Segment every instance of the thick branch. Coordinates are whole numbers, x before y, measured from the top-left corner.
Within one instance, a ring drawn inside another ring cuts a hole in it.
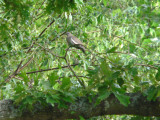
[[[37,111],[34,114],[29,112],[25,113],[22,113],[22,115],[19,114],[16,107],[13,105],[13,101],[8,100],[0,101],[0,119],[6,120],[7,119],[12,118],[12,120],[56,120],[75,119],[79,119],[79,116],[83,116],[86,119],[96,116],[111,115],[124,115],[122,114],[131,115],[151,116],[155,116],[160,117],[160,102],[157,98],[155,101],[147,101],[146,97],[139,93],[131,93],[127,95],[130,96],[130,102],[131,102],[128,106],[128,107],[123,106],[114,95],[111,95],[106,99],[99,104],[95,106],[96,101],[97,97],[94,97],[90,103],[87,97],[76,98],[78,99],[76,101],[72,103],[68,103],[68,108],[66,109],[59,109],[56,104],[54,107],[48,106],[49,107],[44,107],[39,105],[35,105],[33,111]],[[17,117],[20,116],[20,118]]]

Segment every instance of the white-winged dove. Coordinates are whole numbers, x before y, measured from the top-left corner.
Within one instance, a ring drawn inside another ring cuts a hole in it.
[[[74,47],[81,50],[84,54],[86,54],[85,51],[85,47],[84,47],[82,42],[76,37],[69,32],[66,33],[67,37],[66,39],[69,46],[70,47]]]

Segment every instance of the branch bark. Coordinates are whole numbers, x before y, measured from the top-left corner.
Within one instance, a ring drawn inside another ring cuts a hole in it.
[[[108,97],[107,99],[103,100],[100,104],[96,105],[95,105],[97,97],[93,97],[92,102],[91,102],[86,98],[88,97],[83,97],[77,98],[77,100],[73,103],[68,103],[68,108],[66,109],[62,108],[60,110],[56,104],[54,107],[47,105],[49,106],[45,107],[38,105],[34,105],[34,110],[32,111],[36,111],[34,114],[30,112],[26,112],[21,115],[20,114],[17,109],[18,108],[14,106],[13,101],[9,100],[6,100],[0,101],[0,119],[3,120],[7,120],[11,118],[13,119],[11,120],[56,120],[75,119],[79,119],[79,116],[83,116],[86,119],[97,116],[110,115],[124,115],[122,114],[131,115],[151,116],[153,116],[160,117],[160,102],[159,98],[154,101],[147,101],[146,97],[139,93],[129,93],[126,95],[130,96],[130,102],[131,102],[127,107],[123,106],[113,94]]]

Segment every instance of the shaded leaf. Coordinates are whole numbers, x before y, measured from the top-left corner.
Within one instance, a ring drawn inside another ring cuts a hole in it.
[[[114,53],[118,47],[112,47],[112,48],[106,51],[108,53]]]
[[[117,78],[117,81],[120,86],[121,86],[125,83],[124,82],[123,78]]]
[[[155,99],[157,92],[158,92],[156,87],[152,85],[152,86],[148,88],[147,93],[147,99],[150,101],[154,99]]]
[[[159,81],[160,81],[160,68],[159,66],[158,71],[156,75],[156,80]]]
[[[59,77],[58,77],[56,72],[52,72],[49,76],[48,74],[48,78],[51,85],[52,86],[57,82],[55,81],[59,79]]]
[[[110,93],[111,92],[103,91],[102,93],[101,91],[98,97],[99,100],[101,101],[109,97]]]
[[[120,103],[127,107],[130,102],[130,99],[129,101],[130,97],[129,96],[122,94],[116,93],[114,92],[115,97],[120,101]]]

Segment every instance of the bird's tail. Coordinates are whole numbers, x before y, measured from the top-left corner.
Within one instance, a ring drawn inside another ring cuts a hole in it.
[[[86,55],[85,49],[86,50],[84,46],[83,45],[78,45],[80,46],[78,48]]]

